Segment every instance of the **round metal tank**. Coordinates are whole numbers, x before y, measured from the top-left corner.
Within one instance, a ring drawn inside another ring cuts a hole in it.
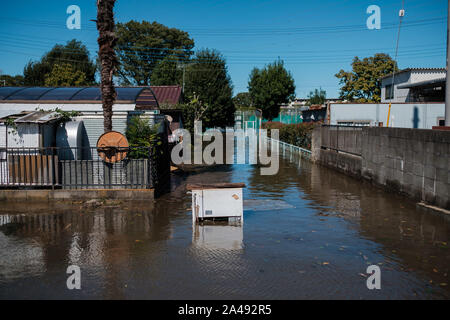
[[[56,134],[56,146],[58,149],[58,156],[60,160],[81,160],[83,152],[82,147],[83,147],[82,143],[83,139],[84,127],[83,121],[70,121],[65,123],[58,126]]]

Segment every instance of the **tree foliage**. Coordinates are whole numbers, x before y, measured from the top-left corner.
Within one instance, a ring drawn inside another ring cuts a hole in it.
[[[281,104],[285,103],[294,98],[295,90],[294,80],[290,72],[285,69],[283,61],[278,60],[261,69],[255,68],[251,72],[248,86],[250,94],[255,107],[261,109],[263,113],[263,117],[270,120],[278,116]]]
[[[149,152],[154,152],[156,147],[161,144],[158,134],[158,126],[151,126],[149,119],[144,119],[138,116],[132,116],[127,126],[126,133],[126,137],[131,147],[135,147],[130,154],[130,158],[138,159],[139,158],[149,158]]]
[[[321,89],[316,89],[308,94],[308,105],[321,105],[325,103],[326,99],[326,91]]]
[[[320,124],[312,122],[308,122],[296,124],[285,124],[278,122],[266,122],[261,126],[265,129],[268,129],[268,133],[270,134],[271,130],[275,129],[279,130],[279,140],[287,143],[298,146],[302,148],[311,149],[312,133],[313,129]]]
[[[96,64],[90,60],[89,53],[86,47],[80,42],[74,39],[65,45],[57,44],[38,61],[31,61],[27,63],[24,69],[24,84],[28,86],[45,86],[46,77],[51,73],[55,65],[70,64],[73,69],[84,73],[86,79],[79,85],[91,85],[95,83]]]
[[[118,74],[123,83],[127,84],[144,85],[149,85],[153,71],[158,63],[166,57],[170,55],[178,57],[181,60],[189,59],[192,54],[192,49],[194,46],[194,40],[190,38],[188,33],[175,28],[170,28],[156,22],[151,23],[146,21],[139,22],[132,20],[126,23],[118,23],[116,27],[116,33],[118,37],[118,41],[116,51],[120,61],[120,66]]]
[[[24,84],[24,77],[21,75],[12,76],[10,75],[0,75],[0,85],[3,86],[23,86]]]
[[[382,53],[378,53],[371,57],[366,57],[361,60],[357,57],[354,58],[352,64],[352,71],[347,72],[341,69],[335,76],[339,79],[339,81],[342,86],[340,90],[340,98],[350,101],[365,102],[381,102],[381,83],[380,78],[389,74],[397,69],[397,64],[389,55]]]
[[[197,52],[191,63],[186,68],[186,74],[185,95],[188,97],[195,97],[204,104],[208,106],[207,110],[203,113],[201,118],[204,127],[224,127],[233,125],[235,108],[232,99],[232,86],[231,79],[228,73],[225,59],[217,50],[204,49]]]
[[[182,85],[183,71],[184,66],[179,62],[177,56],[170,55],[165,58],[158,63],[153,70],[151,77],[151,85],[155,86],[170,85]]]
[[[249,92],[240,92],[242,93],[238,93],[233,99],[233,102],[237,110],[247,110],[254,109],[253,102],[251,96]]]
[[[53,87],[66,86],[80,86],[86,83],[86,74],[79,70],[75,70],[71,64],[65,63],[61,64],[55,64],[49,74],[45,75],[45,86]]]
[[[189,101],[187,103],[179,104],[176,108],[182,110],[184,121],[184,128],[188,130],[192,133],[194,132],[194,126],[196,121],[203,120],[203,115],[210,106],[201,101],[198,96],[194,95],[193,97],[189,97]]]

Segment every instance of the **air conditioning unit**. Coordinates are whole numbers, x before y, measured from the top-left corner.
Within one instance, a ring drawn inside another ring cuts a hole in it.
[[[210,220],[219,219],[231,219],[243,221],[243,194],[242,190],[246,185],[242,183],[221,183],[219,184],[188,184],[186,188],[192,192],[192,218],[194,223],[208,219]]]

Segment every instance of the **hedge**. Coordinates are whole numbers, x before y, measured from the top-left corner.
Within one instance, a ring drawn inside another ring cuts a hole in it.
[[[309,122],[297,124],[285,124],[278,122],[267,122],[262,125],[263,129],[279,129],[279,139],[284,142],[304,148],[310,150],[311,148],[311,141],[312,131],[317,124],[318,123]],[[268,135],[270,138],[270,130],[268,130]]]

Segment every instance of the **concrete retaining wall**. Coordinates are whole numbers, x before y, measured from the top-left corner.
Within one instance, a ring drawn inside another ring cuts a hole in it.
[[[84,189],[82,190],[0,190],[0,202],[20,202],[24,201],[37,202],[62,201],[77,201],[100,200],[153,201],[154,199],[154,189],[122,189],[118,190],[104,189]]]
[[[341,153],[331,150],[320,150],[320,163],[325,166],[330,167],[347,174],[353,176],[357,178],[361,177],[361,168],[362,163],[361,161],[361,157],[343,153]]]
[[[361,131],[362,139],[362,152],[361,157],[351,156],[335,150],[329,150],[322,146],[320,137],[322,129],[320,127],[313,130],[312,157],[313,161],[336,169],[350,175],[363,178],[388,189],[404,194],[417,200],[432,204],[445,209],[450,209],[450,132],[446,131],[398,128],[366,127]]]

